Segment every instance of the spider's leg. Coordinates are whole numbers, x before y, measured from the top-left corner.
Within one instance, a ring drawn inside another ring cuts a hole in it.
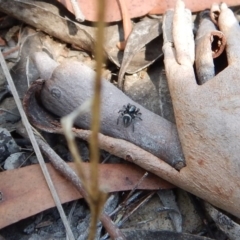
[[[132,121],[132,129],[134,133],[134,121]]]
[[[142,120],[140,116],[136,116],[134,117],[140,120]]]
[[[119,114],[119,115],[117,119],[117,125],[118,125],[120,117],[124,116],[123,115],[123,113]]]

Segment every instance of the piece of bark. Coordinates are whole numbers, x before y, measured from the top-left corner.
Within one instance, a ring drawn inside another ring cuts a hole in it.
[[[219,56],[223,51],[225,49],[226,41],[225,37],[222,32],[216,30],[216,25],[210,20],[210,11],[206,11],[200,14],[200,22],[195,41],[196,61],[196,70],[199,84],[203,84],[215,76],[215,68],[214,64],[213,59]]]
[[[202,183],[201,187],[196,187],[195,183],[192,180],[192,176],[189,176],[183,172],[184,168],[179,172],[160,159],[142,149],[131,143],[124,140],[114,138],[106,136],[99,134],[99,140],[100,148],[105,150],[112,154],[134,163],[147,170],[176,185],[208,201],[214,202],[215,205],[220,206],[221,202],[221,198],[219,198],[217,202],[212,196],[212,193],[208,194],[202,193],[201,188],[205,189],[204,180]],[[30,88],[28,93],[24,99],[24,107],[27,114],[31,123],[38,128],[44,131],[63,134],[63,132],[60,123],[51,115],[47,112],[37,103],[35,94],[39,96],[39,92],[34,89],[36,87],[39,91],[42,87],[43,81],[38,81]],[[73,128],[75,136],[87,141],[88,141],[92,131]],[[231,203],[225,209],[232,212],[234,215],[238,216],[238,212],[233,213]]]
[[[226,49],[228,61],[228,67],[206,83],[202,85],[198,85],[196,79],[192,59],[193,52],[192,47],[194,40],[192,36],[192,23],[188,21],[190,13],[186,11],[183,1],[178,0],[173,18],[170,14],[166,14],[163,25],[166,24],[171,28],[163,28],[164,31],[169,31],[169,33],[164,33],[164,36],[173,35],[174,43],[165,37],[163,46],[165,68],[172,100],[177,127],[187,166],[180,171],[181,178],[189,179],[189,183],[184,188],[196,195],[206,200],[216,206],[229,212],[240,218],[240,209],[238,204],[240,196],[240,163],[239,159],[240,153],[240,110],[239,112],[240,101],[239,72],[238,67],[240,59],[240,50],[239,46],[240,34],[239,24],[232,11],[224,3],[219,6],[218,28],[222,31],[226,38]]]
[[[38,164],[14,170],[5,171],[0,173],[0,194],[1,192],[0,207],[0,229],[13,223],[38,213],[55,206],[55,205],[40,168]],[[139,180],[143,176],[145,171],[131,164],[99,164],[99,178],[100,188],[107,192],[127,191],[135,187]],[[48,169],[58,193],[62,204],[63,203],[78,199],[82,197],[70,181],[67,180],[63,177],[48,163]],[[160,188],[165,189],[174,187],[172,185],[151,174],[136,188],[141,189],[156,190]],[[89,163],[82,163],[88,180],[90,178],[89,171]],[[77,173],[77,170],[74,163],[67,164]]]
[[[161,158],[175,168],[179,169],[184,166],[184,158],[181,151],[181,147],[176,130],[175,125],[171,123],[159,116],[149,111],[133,101],[117,88],[105,80],[103,78],[102,83],[102,95],[101,118],[101,132],[106,135],[126,140],[135,144]],[[68,62],[53,69],[53,73],[50,79],[45,82],[41,91],[41,100],[46,109],[60,117],[62,117],[68,114],[85,101],[93,96],[93,85],[95,77],[95,73],[93,70],[82,64],[77,62]],[[142,114],[142,121],[134,121],[135,130],[133,133],[132,125],[126,129],[123,125],[121,117],[118,126],[117,121],[119,115],[118,111],[122,109],[123,105],[127,105],[128,103],[132,104],[139,108]],[[78,118],[75,124],[81,128],[85,129],[89,129],[90,119],[90,113]],[[36,53],[33,60],[36,62],[36,66],[44,64],[46,58],[50,58],[44,53]]]

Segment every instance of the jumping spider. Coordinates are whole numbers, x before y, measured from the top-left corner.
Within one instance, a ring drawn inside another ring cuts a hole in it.
[[[140,116],[143,113],[141,113],[139,108],[136,108],[136,106],[129,103],[128,104],[127,106],[124,105],[122,109],[118,111],[119,115],[119,116],[117,120],[117,126],[119,122],[120,117],[121,118],[123,119],[123,124],[126,128],[130,126],[132,122],[132,128],[134,133],[134,121],[137,119],[142,120]]]

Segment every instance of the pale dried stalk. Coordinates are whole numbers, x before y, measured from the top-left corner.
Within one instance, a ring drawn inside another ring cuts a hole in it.
[[[106,194],[99,189],[98,178],[99,149],[99,145],[98,134],[100,130],[100,114],[101,92],[101,76],[103,59],[104,53],[103,49],[104,37],[104,16],[105,2],[104,0],[99,3],[98,10],[99,8],[98,17],[98,28],[97,35],[98,43],[95,52],[97,65],[96,66],[96,79],[94,87],[94,94],[92,102],[92,120],[91,125],[92,133],[90,137],[90,152],[91,156],[90,169],[92,178],[90,182],[88,183],[85,181],[84,174],[81,169],[81,159],[77,150],[77,147],[71,129],[75,120],[79,113],[87,109],[91,105],[85,102],[85,106],[81,105],[78,109],[62,119],[63,126],[70,150],[75,160],[78,164],[79,174],[82,181],[84,187],[88,194],[87,200],[91,211],[91,220],[88,239],[94,240],[95,236],[96,228],[98,220],[101,214],[106,198]]]
[[[85,17],[84,14],[83,14],[79,4],[77,0],[71,0],[72,7],[77,21],[81,22],[85,21]]]
[[[62,220],[67,232],[68,238],[73,240],[75,239],[68,222],[65,214],[62,207],[61,202],[58,196],[48,171],[42,155],[36,140],[31,126],[28,120],[24,111],[19,97],[15,86],[11,76],[4,58],[2,54],[2,52],[0,52],[0,62],[4,73],[12,93],[17,106],[22,119],[22,121],[26,129],[33,147],[37,157],[44,176],[45,178],[52,195]]]
[[[84,172],[82,170],[82,160],[80,155],[76,144],[74,135],[72,131],[72,129],[74,122],[77,117],[85,112],[89,111],[89,110],[91,106],[92,102],[91,100],[87,100],[87,101],[77,108],[77,109],[61,119],[61,125],[62,123],[64,133],[67,140],[70,151],[74,159],[78,165],[78,173],[80,177],[82,184],[85,190],[87,190],[87,184],[85,180]],[[88,197],[86,200],[88,201]]]
[[[106,200],[106,194],[100,190],[99,186],[98,177],[99,174],[98,165],[100,157],[99,146],[99,142],[98,135],[100,131],[100,113],[101,99],[102,77],[102,65],[104,61],[104,52],[103,48],[104,44],[104,30],[105,26],[104,22],[105,8],[105,0],[96,2],[98,3],[98,14],[97,31],[96,35],[97,43],[95,47],[96,67],[96,75],[94,87],[94,92],[92,110],[92,114],[91,127],[92,133],[90,137],[90,151],[91,161],[90,168],[92,179],[89,185],[90,201],[91,217],[91,221],[89,239],[94,239],[98,221],[102,211],[104,204]]]

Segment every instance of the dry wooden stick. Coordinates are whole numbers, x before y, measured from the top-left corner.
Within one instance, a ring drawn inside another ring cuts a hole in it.
[[[83,14],[79,4],[77,0],[71,0],[72,7],[77,21],[81,22],[85,21],[85,17],[84,14]]]

